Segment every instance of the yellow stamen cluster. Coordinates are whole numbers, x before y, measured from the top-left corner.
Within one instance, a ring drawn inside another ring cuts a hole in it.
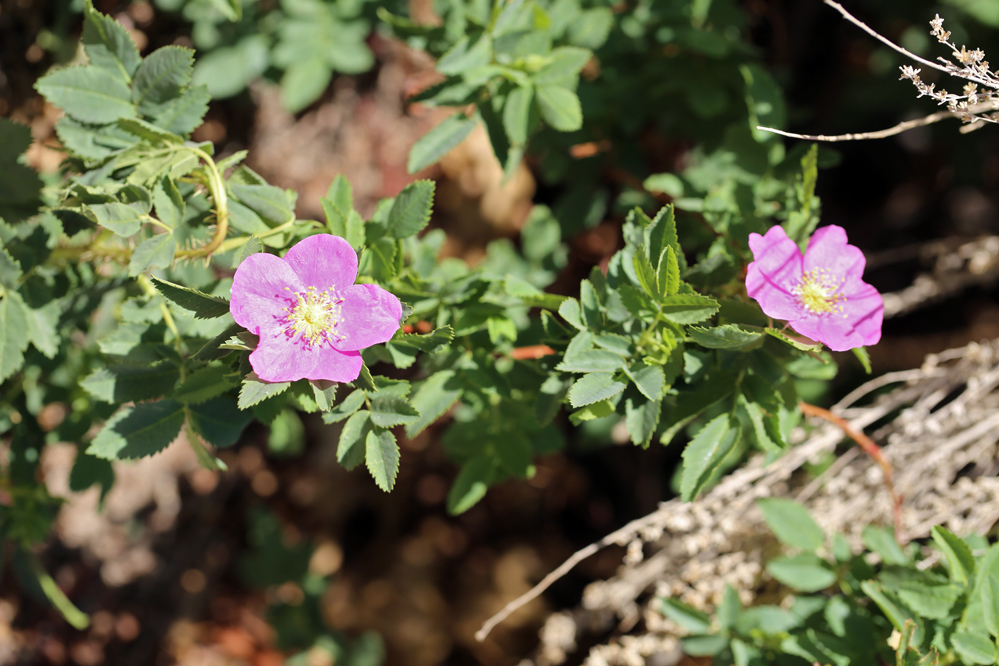
[[[335,340],[341,341],[345,338],[336,331],[341,319],[341,304],[344,300],[338,296],[333,288],[320,291],[309,285],[304,292],[292,292],[297,301],[289,308],[282,308],[288,314],[285,321],[289,326],[288,333],[294,335],[300,335],[302,340],[309,346],[319,344],[324,340],[331,342]]]
[[[801,280],[790,292],[797,296],[804,308],[815,314],[843,313],[844,309],[842,304],[847,300],[839,288],[845,280],[839,280],[827,269],[816,268],[804,273]]]

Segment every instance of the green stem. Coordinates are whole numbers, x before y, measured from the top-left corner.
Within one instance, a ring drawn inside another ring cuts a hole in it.
[[[41,588],[50,601],[71,625],[78,630],[86,629],[90,624],[90,617],[81,611],[69,600],[44,568],[36,556],[26,552],[25,554]]]
[[[221,243],[217,249],[221,252],[226,252],[236,248],[250,240],[254,236],[240,236],[234,238],[228,239]],[[296,221],[295,215],[288,221],[263,233],[254,235],[259,239],[265,238],[282,232],[293,226]]]

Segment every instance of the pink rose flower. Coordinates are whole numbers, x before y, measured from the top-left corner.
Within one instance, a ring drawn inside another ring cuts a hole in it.
[[[356,253],[345,239],[325,234],[308,237],[291,248],[283,258],[264,253],[253,254],[245,259],[234,276],[231,294],[230,310],[236,322],[259,337],[258,345],[249,358],[252,368],[262,381],[283,382],[303,379],[348,382],[358,378],[362,365],[360,350],[389,340],[400,327],[402,307],[398,298],[380,287],[368,284],[354,284],[358,265]]]
[[[786,320],[797,333],[824,344],[834,351],[845,351],[856,347],[872,345],[880,341],[883,315],[883,299],[876,289],[861,279],[865,265],[864,254],[856,247],[848,244],[844,228],[830,225],[817,230],[811,238],[803,258],[796,243],[789,239],[781,226],[774,226],[764,236],[754,233],[749,234],[749,245],[755,260],[749,265],[746,280],[747,294],[760,303],[764,313],[775,319]]]

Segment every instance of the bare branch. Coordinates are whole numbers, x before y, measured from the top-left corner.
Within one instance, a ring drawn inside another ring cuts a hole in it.
[[[887,129],[871,132],[836,135],[808,135],[798,134],[772,128],[759,126],[755,129],[770,132],[791,138],[815,141],[832,142],[886,138],[915,128],[935,123],[948,118],[960,117],[961,114],[947,111],[936,113],[917,119],[902,122],[895,126]]]
[[[839,3],[832,0],[824,0],[825,3],[840,12],[843,17],[886,45],[900,53],[924,65],[947,73],[951,73],[947,67],[925,59],[913,53],[894,43],[871,28],[845,10]]]

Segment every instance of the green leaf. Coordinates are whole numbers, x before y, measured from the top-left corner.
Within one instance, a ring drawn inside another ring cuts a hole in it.
[[[574,407],[582,407],[614,396],[622,392],[627,385],[614,379],[613,373],[607,372],[595,372],[583,376],[573,384],[568,393],[570,404]]]
[[[229,312],[229,301],[223,298],[210,295],[195,289],[175,284],[153,276],[152,280],[161,294],[179,307],[194,313],[195,319],[211,319],[221,317]]]
[[[625,403],[625,423],[632,442],[644,448],[648,447],[658,424],[662,407],[661,401],[629,398]]]
[[[466,36],[457,41],[448,51],[441,56],[436,65],[436,69],[441,73],[448,76],[458,75],[471,69],[488,65],[492,58],[492,40],[487,34],[483,34],[474,44],[470,46],[470,38]]]
[[[155,125],[175,134],[187,136],[201,125],[211,99],[211,93],[206,85],[190,86],[181,96],[165,104],[153,118]]]
[[[224,448],[234,445],[239,439],[243,431],[253,418],[252,411],[239,409],[236,400],[228,396],[219,396],[202,403],[191,405],[189,409],[191,424],[196,433],[202,437],[210,444],[218,448]]]
[[[468,510],[484,497],[492,477],[493,463],[489,458],[480,455],[473,458],[463,465],[448,493],[447,500],[447,510],[452,515],[458,515]]]
[[[573,91],[558,85],[539,85],[536,89],[536,99],[542,119],[553,128],[559,131],[568,132],[575,131],[581,128],[583,119],[579,98]]]
[[[291,382],[281,382],[275,383],[262,381],[257,377],[256,373],[250,372],[243,380],[239,395],[238,406],[241,409],[246,409],[259,403],[266,399],[279,394],[283,392],[290,387]]]
[[[568,27],[568,40],[574,45],[596,50],[605,43],[611,30],[615,23],[614,15],[610,7],[595,7],[581,11]]]
[[[685,653],[692,656],[699,657],[713,656],[718,655],[727,648],[729,644],[729,640],[726,636],[718,635],[701,635],[697,636],[689,636],[681,639],[681,644]]]
[[[280,81],[282,106],[290,113],[296,114],[303,110],[318,99],[328,87],[334,73],[324,57],[318,54],[316,56],[292,63],[286,70]]]
[[[173,45],[159,48],[143,59],[135,73],[132,93],[134,102],[142,115],[151,116],[162,110],[165,104],[180,96],[182,90],[190,81],[193,69],[193,50]]]
[[[163,177],[156,185],[153,191],[153,200],[157,217],[165,224],[171,228],[176,228],[182,224],[184,220],[186,207],[185,201],[174,183],[169,177]]]
[[[162,147],[178,146],[183,144],[184,141],[182,137],[171,132],[166,131],[153,124],[137,118],[119,118],[116,124],[127,133],[144,140],[153,146]]]
[[[171,391],[179,378],[179,368],[171,363],[164,362],[157,365],[112,365],[95,371],[80,382],[80,386],[97,399],[110,403],[118,403],[145,400],[162,396]]]
[[[862,541],[866,548],[879,555],[885,564],[904,566],[909,565],[909,559],[898,543],[892,529],[869,525],[862,530]]]
[[[233,268],[238,268],[249,256],[263,251],[263,244],[257,236],[251,236],[247,241],[242,250],[239,256],[233,264]]]
[[[508,94],[504,103],[502,119],[503,128],[511,145],[523,145],[528,141],[531,122],[531,108],[534,96],[533,87],[516,87]]]
[[[636,248],[633,258],[633,265],[640,285],[645,292],[654,299],[659,300],[664,294],[660,291],[656,273],[651,263],[645,245],[641,245]]]
[[[376,395],[371,404],[371,420],[374,425],[381,428],[386,428],[415,423],[420,417],[419,413],[406,399],[395,395]]]
[[[107,70],[127,83],[131,82],[132,78],[141,60],[138,50],[125,28],[112,18],[95,11],[90,0],[86,0],[84,7],[84,19],[82,41],[86,53],[91,65]]]
[[[45,356],[50,359],[54,358],[59,349],[60,339],[57,329],[62,310],[58,301],[52,301],[38,309],[25,308],[24,312],[26,316],[28,339],[35,348]]]
[[[362,258],[362,262],[366,259],[371,275],[380,282],[389,282],[397,275],[396,255],[399,250],[396,241],[390,238],[383,237],[367,247],[367,251]]]
[[[765,332],[770,335],[795,348],[802,351],[819,352],[822,350],[822,343],[810,343],[791,337],[782,331],[766,327]]]
[[[368,469],[379,488],[386,492],[390,492],[394,486],[399,467],[400,451],[394,436],[390,430],[384,430],[377,428],[368,432],[366,436],[365,461]]]
[[[861,590],[874,601],[896,629],[902,632],[907,620],[915,621],[912,613],[898,602],[885,590],[881,584],[870,580],[861,581]],[[910,644],[918,645],[922,643],[924,632],[921,624],[917,622],[917,627]]]
[[[826,589],[836,581],[836,574],[829,568],[829,564],[812,553],[803,553],[790,557],[779,557],[767,563],[766,569],[775,579],[793,589],[802,592],[816,592]]]
[[[231,338],[244,329],[237,324],[232,324],[207,343],[192,356],[193,360],[206,361],[214,360],[224,356],[230,352],[228,350],[219,351],[220,347]]]
[[[80,451],[78,452],[69,476],[69,489],[75,492],[82,492],[87,490],[96,483],[101,485],[101,502],[115,482],[115,474],[110,461]]]
[[[462,113],[457,113],[448,117],[418,140],[411,148],[407,163],[407,170],[411,175],[435,163],[465,139],[475,126],[475,122]]]
[[[87,453],[108,460],[141,458],[157,453],[167,447],[179,434],[184,423],[184,404],[173,400],[164,400],[156,402],[144,403],[122,409],[109,420],[88,447]]]
[[[267,442],[268,452],[273,455],[284,456],[300,455],[304,447],[305,428],[299,415],[293,408],[283,408],[270,423]]]
[[[781,498],[764,498],[757,501],[758,506],[763,514],[768,525],[780,541],[786,545],[806,551],[814,552],[825,543],[825,534],[811,516],[806,508],[799,503],[792,500]]]
[[[661,366],[652,366],[641,364],[636,365],[625,369],[626,374],[632,381],[641,393],[650,400],[659,401],[666,387],[665,374]]]
[[[669,204],[662,207],[645,230],[645,235],[651,256],[660,257],[665,249],[671,248],[678,262],[682,261],[682,253],[678,242],[673,205]]]
[[[555,84],[569,88],[575,87],[580,72],[592,56],[592,52],[588,49],[573,47],[559,47],[552,50],[549,55],[550,61],[532,76],[533,82],[537,85]]]
[[[453,330],[450,325],[435,329],[427,334],[398,334],[390,341],[394,345],[414,348],[421,351],[433,353],[452,341],[455,336]]]
[[[293,206],[284,190],[270,185],[230,184],[229,188],[232,192],[233,196],[264,219],[275,225],[286,223],[294,218]]]
[[[946,619],[955,603],[964,591],[962,587],[935,573],[919,571],[910,568],[887,565],[882,570],[879,578],[884,587],[895,593],[903,603],[922,617],[933,619]]]
[[[0,285],[7,290],[15,290],[17,286],[18,280],[22,277],[23,273],[19,263],[11,257],[4,247],[0,247]]]
[[[88,123],[99,124],[113,123],[122,117],[135,117],[136,109],[131,100],[131,89],[122,79],[105,69],[93,65],[69,67],[52,71],[37,81],[34,86],[47,100],[77,120]]]
[[[709,407],[731,395],[734,389],[735,378],[727,374],[715,374],[699,384],[695,390],[681,393],[677,399],[676,406],[668,412],[667,427],[660,439],[661,444],[667,445],[676,434],[696,417]]]
[[[997,659],[996,643],[986,634],[977,632],[957,631],[950,637],[955,651],[965,663],[989,665],[996,663]]]
[[[388,232],[396,238],[401,239],[414,235],[423,230],[429,222],[432,210],[435,187],[435,182],[427,180],[420,180],[406,186],[395,198],[388,215]]]
[[[981,581],[981,596],[983,616],[986,627],[991,635],[995,637],[999,637],[999,579],[994,575],[990,574]]]
[[[719,604],[716,612],[720,628],[726,632],[732,631],[734,628],[742,607],[738,593],[730,584],[726,584],[721,604]]]
[[[568,356],[555,367],[557,371],[580,373],[601,372],[612,372],[624,368],[625,361],[620,354],[603,350],[587,350]]]
[[[443,370],[432,375],[423,382],[412,397],[410,402],[420,415],[418,419],[406,425],[406,436],[411,439],[415,437],[449,410],[460,398],[463,392],[455,372],[451,370]]]
[[[346,419],[357,411],[364,403],[366,396],[366,392],[361,389],[356,389],[347,395],[342,402],[335,406],[329,411],[323,415],[323,422],[330,424],[335,423]]]
[[[709,615],[674,598],[662,598],[660,608],[663,615],[692,633],[704,633],[711,630],[711,619]]]
[[[975,571],[976,566],[975,559],[966,543],[947,529],[941,526],[934,526],[931,531],[932,537],[938,549],[946,556],[952,579],[967,587]]]
[[[733,424],[728,414],[723,414],[716,417],[701,428],[682,453],[683,465],[681,480],[681,495],[684,502],[689,502],[696,498],[704,488],[715,471],[734,446],[738,438],[739,432],[737,425]]]
[[[189,374],[173,392],[172,398],[188,404],[198,404],[221,395],[240,383],[231,369],[221,365],[209,365]]]
[[[679,267],[675,253],[671,247],[666,247],[662,252],[660,256],[659,263],[656,273],[657,277],[658,292],[667,296],[671,296],[677,294],[680,282],[679,275]]]
[[[582,313],[579,302],[576,299],[570,298],[562,302],[558,309],[559,315],[574,327],[581,331],[586,329],[586,325],[582,322]]]
[[[347,228],[348,220],[353,209],[352,189],[348,180],[342,175],[338,175],[332,183],[326,196],[320,200],[327,219],[327,226],[329,233],[347,239]]]
[[[144,212],[132,205],[115,202],[102,204],[96,204],[84,206],[84,210],[88,217],[98,224],[123,237],[128,237],[138,232],[144,222],[148,221],[148,211]]]
[[[367,434],[372,430],[373,426],[370,421],[368,410],[362,410],[352,414],[345,424],[341,432],[337,453],[337,461],[347,469],[351,470],[358,466],[365,458]]]
[[[168,268],[173,262],[176,246],[176,242],[172,232],[155,234],[141,243],[134,249],[129,262],[128,271],[129,276],[134,277],[151,268]]]
[[[704,347],[714,349],[739,349],[760,341],[763,335],[763,331],[747,331],[734,324],[728,324],[722,326],[707,328],[692,326],[687,329],[688,335],[692,341]]]
[[[327,380],[312,380],[309,382],[313,391],[313,396],[320,411],[324,412],[328,412],[332,409],[335,400],[338,383]]]

